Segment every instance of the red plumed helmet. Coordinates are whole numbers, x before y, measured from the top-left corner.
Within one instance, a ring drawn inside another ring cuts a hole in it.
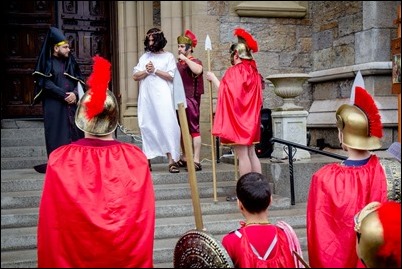
[[[186,30],[184,35],[190,39],[191,39],[192,43],[191,45],[195,48],[197,44],[198,41],[196,35],[194,33],[187,29],[188,30]]]
[[[111,64],[108,60],[97,55],[93,57],[93,71],[89,77],[87,83],[90,89],[90,93],[91,97],[87,102],[87,117],[90,119],[103,111],[104,104],[106,97],[106,92],[108,89],[108,82],[109,84],[111,73],[110,75]]]
[[[257,42],[252,35],[245,30],[241,28],[236,28],[234,32],[234,35],[238,37],[240,43],[245,43],[249,49],[255,53],[258,52],[258,44]]]
[[[386,201],[379,205],[376,209],[365,216],[361,221],[359,229],[356,231],[360,233],[360,238],[357,251],[359,257],[365,264],[369,268],[401,268],[401,206],[400,202],[392,201]]]
[[[110,134],[117,128],[119,116],[119,109],[117,100],[113,93],[108,88],[111,76],[111,63],[106,59],[97,55],[93,57],[93,70],[87,81],[87,85],[89,86],[89,90],[85,92],[80,101],[75,116],[75,123],[79,129],[87,133],[98,136],[104,136]]]
[[[195,48],[197,44],[197,38],[195,34],[189,30],[187,29],[184,34],[185,35],[179,36],[177,38],[177,43],[180,44],[185,44],[189,45],[193,48]]]

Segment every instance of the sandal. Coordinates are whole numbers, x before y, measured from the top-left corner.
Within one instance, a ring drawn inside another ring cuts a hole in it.
[[[201,163],[194,162],[195,167],[195,171],[201,171],[202,170],[202,166]]]
[[[169,164],[169,172],[172,173],[179,173],[180,171],[178,165],[175,163],[171,163],[173,164]]]
[[[184,160],[180,159],[177,163],[178,166],[181,167],[187,167],[187,162]]]
[[[194,162],[195,170],[196,171],[201,171],[202,169],[202,167],[201,163]],[[186,170],[188,171],[187,167]]]
[[[237,201],[237,196],[227,196],[226,199],[226,201]]]

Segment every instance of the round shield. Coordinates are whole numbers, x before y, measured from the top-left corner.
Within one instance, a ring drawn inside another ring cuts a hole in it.
[[[181,237],[176,244],[174,252],[174,268],[234,268],[233,263],[226,250],[220,242],[207,233],[199,230],[194,229],[187,232],[183,235]]]

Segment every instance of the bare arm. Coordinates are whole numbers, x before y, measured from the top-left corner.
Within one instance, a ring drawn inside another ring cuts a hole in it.
[[[132,77],[133,77],[134,81],[139,81],[145,78],[149,75],[146,70],[142,71],[141,71],[134,73]]]
[[[220,82],[213,72],[208,71],[206,75],[206,79],[211,82],[213,83],[216,88],[219,88],[220,84]]]
[[[156,68],[153,74],[158,76],[168,81],[173,81],[173,78],[168,72],[157,69]]]
[[[198,76],[199,75],[202,73],[203,69],[202,65],[199,64],[189,59],[184,55],[183,54],[179,54],[179,59],[185,62],[194,74]]]

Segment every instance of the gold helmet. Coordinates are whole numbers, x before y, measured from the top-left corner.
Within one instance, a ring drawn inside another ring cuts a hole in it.
[[[232,44],[230,48],[231,58],[235,57],[234,56],[234,54],[237,50],[240,59],[253,59],[251,52],[252,50],[254,53],[258,52],[258,45],[257,41],[253,38],[253,36],[243,29],[241,28],[236,28],[234,32],[234,35],[238,37],[238,43]],[[232,60],[233,63],[233,58]]]
[[[381,148],[382,145],[381,140],[383,134],[382,129],[381,116],[373,98],[364,88],[364,86],[353,85],[351,97],[351,104],[345,104],[340,106],[336,112],[336,122],[338,129],[343,133],[343,139],[342,143],[350,148],[364,150],[372,150]],[[355,83],[358,77],[362,81],[361,75],[359,70]]]
[[[118,104],[115,96],[108,88],[108,84],[110,80],[110,62],[99,56],[94,56],[93,59],[94,60],[93,71],[88,80],[87,85],[89,85],[89,90],[84,94],[79,103],[75,116],[75,122],[78,128],[87,133],[97,136],[103,136],[112,133],[117,127],[119,115]]]
[[[107,90],[103,108],[102,112],[98,114],[90,119],[87,116],[87,103],[89,103],[91,98],[92,98],[88,91],[84,94],[80,101],[75,117],[75,122],[78,128],[87,133],[97,136],[102,136],[107,135],[113,132],[117,127],[119,114],[118,105],[115,95],[109,90]]]
[[[359,257],[368,268],[401,268],[401,233],[400,229],[401,225],[401,204],[393,201],[388,201],[381,204],[378,202],[373,202],[364,207],[355,219],[355,230],[357,234],[357,245],[356,249]]]
[[[196,35],[189,30],[186,30],[183,36],[178,36],[177,39],[177,43],[180,44],[187,44],[191,46],[193,48],[195,48],[197,44],[197,39]]]

